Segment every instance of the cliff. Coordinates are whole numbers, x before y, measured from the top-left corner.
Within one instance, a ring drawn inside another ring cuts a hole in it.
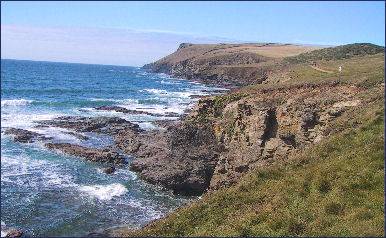
[[[252,235],[376,235],[383,234],[383,194],[384,152],[383,146],[384,82],[384,52],[377,46],[357,44],[347,46],[316,50],[309,53],[274,57],[277,52],[251,57],[257,71],[261,64],[270,65],[271,69],[264,81],[222,78],[217,78],[222,84],[230,82],[247,86],[232,90],[229,94],[201,99],[191,113],[181,121],[170,124],[162,132],[122,133],[117,135],[118,146],[124,151],[137,157],[130,167],[144,179],[155,184],[159,184],[180,194],[204,194],[203,198],[163,219],[154,222],[137,231],[115,229],[109,234],[116,236],[161,235],[165,236]],[[177,52],[147,67],[169,73],[176,73],[173,68],[185,60],[193,62],[206,57],[208,46],[182,44]],[[232,67],[241,62],[241,58],[223,57],[220,62],[228,62]],[[229,49],[229,45],[220,45],[225,49]],[[184,66],[181,74],[188,72]],[[198,67],[197,76],[201,73]],[[283,47],[287,45],[269,47]],[[294,60],[298,56],[301,60]]]
[[[144,66],[143,68],[153,72],[164,73],[183,78],[200,81],[205,83],[226,86],[242,86],[255,83],[260,83],[266,80],[271,69],[283,58],[289,56],[294,56],[317,48],[315,47],[309,47],[287,44],[276,44],[272,43],[260,44],[194,44],[184,43],[179,46],[177,51],[153,63]]]

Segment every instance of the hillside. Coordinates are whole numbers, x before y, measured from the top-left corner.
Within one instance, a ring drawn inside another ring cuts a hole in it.
[[[364,126],[353,130],[349,130],[332,137],[320,144],[303,152],[285,163],[276,164],[272,166],[259,168],[246,176],[235,186],[205,196],[200,200],[187,207],[182,208],[165,218],[154,222],[137,231],[127,231],[123,230],[115,231],[114,236],[246,236],[290,236],[295,235],[318,236],[384,236],[384,148],[384,120],[383,115],[384,111],[378,108],[369,114],[365,120],[369,120]]]
[[[177,51],[153,63],[143,66],[152,72],[165,73],[178,77],[201,81],[205,83],[227,86],[241,86],[253,83],[260,83],[265,80],[270,69],[281,59],[285,57],[292,56],[318,48],[305,46],[286,44],[275,44],[271,43],[261,44],[196,44],[182,43]]]
[[[312,58],[312,63],[290,62],[285,58],[268,58],[272,68],[263,82],[256,82],[234,89],[227,94],[202,98],[190,114],[180,122],[170,125],[161,133],[150,133],[137,136],[121,135],[121,149],[137,158],[130,166],[146,181],[166,187],[177,194],[202,195],[202,199],[138,230],[116,229],[109,231],[109,235],[118,236],[158,235],[165,236],[193,236],[264,235],[279,236],[283,235],[380,236],[384,233],[384,186],[383,182],[384,176],[384,53],[367,49],[367,44],[360,50],[361,45],[336,47],[328,50],[331,60]],[[221,62],[229,61],[231,65],[238,61],[226,56]],[[349,57],[341,57],[342,48]],[[182,49],[192,47],[183,44]],[[208,51],[200,51],[199,56]],[[337,71],[342,65],[342,72]]]

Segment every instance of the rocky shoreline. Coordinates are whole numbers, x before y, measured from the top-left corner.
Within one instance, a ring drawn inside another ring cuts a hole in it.
[[[359,83],[347,83],[334,79],[313,83],[309,82],[289,85],[269,85],[268,87],[254,88],[253,94],[246,90],[233,90],[223,95],[202,97],[196,104],[194,108],[177,120],[155,122],[160,128],[153,130],[143,130],[138,125],[117,117],[83,117],[73,116],[59,117],[51,120],[39,122],[36,128],[52,126],[70,130],[73,135],[87,141],[86,132],[110,135],[116,145],[104,148],[89,148],[73,144],[52,142],[52,139],[36,132],[13,128],[6,129],[4,133],[12,135],[14,140],[22,143],[43,142],[46,148],[108,165],[105,173],[113,173],[116,166],[126,165],[125,155],[135,157],[129,164],[129,169],[137,173],[141,179],[149,183],[159,185],[181,195],[200,195],[228,187],[238,182],[242,176],[252,170],[279,160],[285,160],[293,154],[321,141],[340,128],[334,128],[335,123],[348,111],[367,106],[373,99],[364,100],[359,95],[368,94],[367,88]],[[214,56],[208,61],[201,61],[195,57],[176,62],[167,57],[143,68],[156,72],[161,72],[190,79],[195,79],[205,74],[202,82],[235,87],[254,83],[261,84],[268,79],[269,70],[264,63],[276,64],[276,59],[253,56],[246,52],[231,52],[232,58]],[[237,64],[237,69],[242,64],[254,65],[253,72],[248,73],[245,81],[235,84],[244,74],[223,73],[213,76],[207,69],[219,63],[227,65]],[[160,115],[114,106],[101,106],[93,109],[133,114]],[[236,48],[240,46],[223,46],[207,51],[212,53],[221,49]],[[182,44],[178,51],[184,53],[193,45]],[[373,87],[374,95],[379,95],[384,87]],[[168,117],[178,117],[174,113]]]
[[[126,164],[123,154],[134,157],[128,168],[137,173],[140,178],[152,184],[159,185],[171,190],[176,194],[189,195],[198,195],[232,185],[244,174],[254,168],[285,157],[313,143],[317,143],[329,133],[329,125],[348,108],[360,105],[362,101],[353,99],[362,89],[354,85],[349,86],[334,81],[316,85],[310,83],[288,87],[257,90],[252,97],[234,90],[219,96],[208,96],[200,99],[194,108],[177,120],[155,122],[162,128],[147,131],[142,129],[137,125],[118,117],[94,117],[66,116],[39,122],[37,128],[52,126],[72,130],[68,133],[86,141],[85,131],[110,135],[116,144],[106,148],[91,148],[65,143],[57,143],[39,133],[10,127],[4,133],[13,135],[15,141],[26,143],[37,141],[43,141],[48,149],[59,151],[95,162],[110,164]],[[157,115],[136,110],[130,110],[117,106],[101,106],[94,109],[99,110],[115,111],[123,113]],[[325,94],[326,90],[333,93]]]

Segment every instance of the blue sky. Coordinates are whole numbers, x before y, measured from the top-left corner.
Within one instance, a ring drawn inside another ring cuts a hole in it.
[[[6,36],[2,37],[2,58],[24,58],[28,59],[130,65],[140,65],[151,61],[175,50],[182,41],[203,42],[211,43],[225,41],[272,42],[329,45],[336,45],[357,42],[368,42],[385,46],[385,13],[384,2],[1,2],[1,13],[2,32]],[[93,53],[93,46],[98,52]],[[110,43],[105,51],[107,41]]]

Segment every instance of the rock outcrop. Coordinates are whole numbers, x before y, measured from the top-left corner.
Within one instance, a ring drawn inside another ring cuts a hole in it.
[[[225,147],[219,158],[210,183],[210,190],[215,190],[235,183],[244,174],[248,171],[276,160],[284,160],[292,153],[312,144],[317,143],[329,133],[327,129],[340,114],[331,115],[331,110],[338,108],[342,112],[361,103],[351,100],[361,89],[356,87],[340,85],[336,83],[330,83],[316,86],[310,85],[297,86],[295,94],[293,88],[262,91],[252,97],[246,97],[227,104],[218,114],[209,114],[209,118],[212,117],[213,129],[219,142]],[[201,110],[199,104],[197,110]],[[211,109],[210,111],[219,111]]]
[[[133,155],[137,158],[130,165],[131,170],[138,172],[141,178],[151,183],[161,185],[179,194],[190,195],[197,195],[203,193],[209,185],[210,181],[220,150],[215,137],[211,129],[206,125],[199,126],[187,123],[179,123],[181,124],[170,126],[166,131],[153,131],[142,133],[135,132],[127,133],[122,133],[116,136],[117,146],[127,153]]]
[[[113,135],[118,133],[123,130],[128,130],[141,131],[138,125],[130,122],[118,117],[91,117],[69,116],[64,116],[56,118],[51,120],[43,121],[39,121],[39,126],[52,126],[61,128],[70,129],[79,132],[91,132],[108,134]]]
[[[70,155],[77,156],[84,158],[89,161],[101,163],[123,164],[127,163],[125,157],[117,152],[111,149],[107,148],[102,149],[90,148],[68,143],[48,143],[44,146],[52,150],[58,150]]]

